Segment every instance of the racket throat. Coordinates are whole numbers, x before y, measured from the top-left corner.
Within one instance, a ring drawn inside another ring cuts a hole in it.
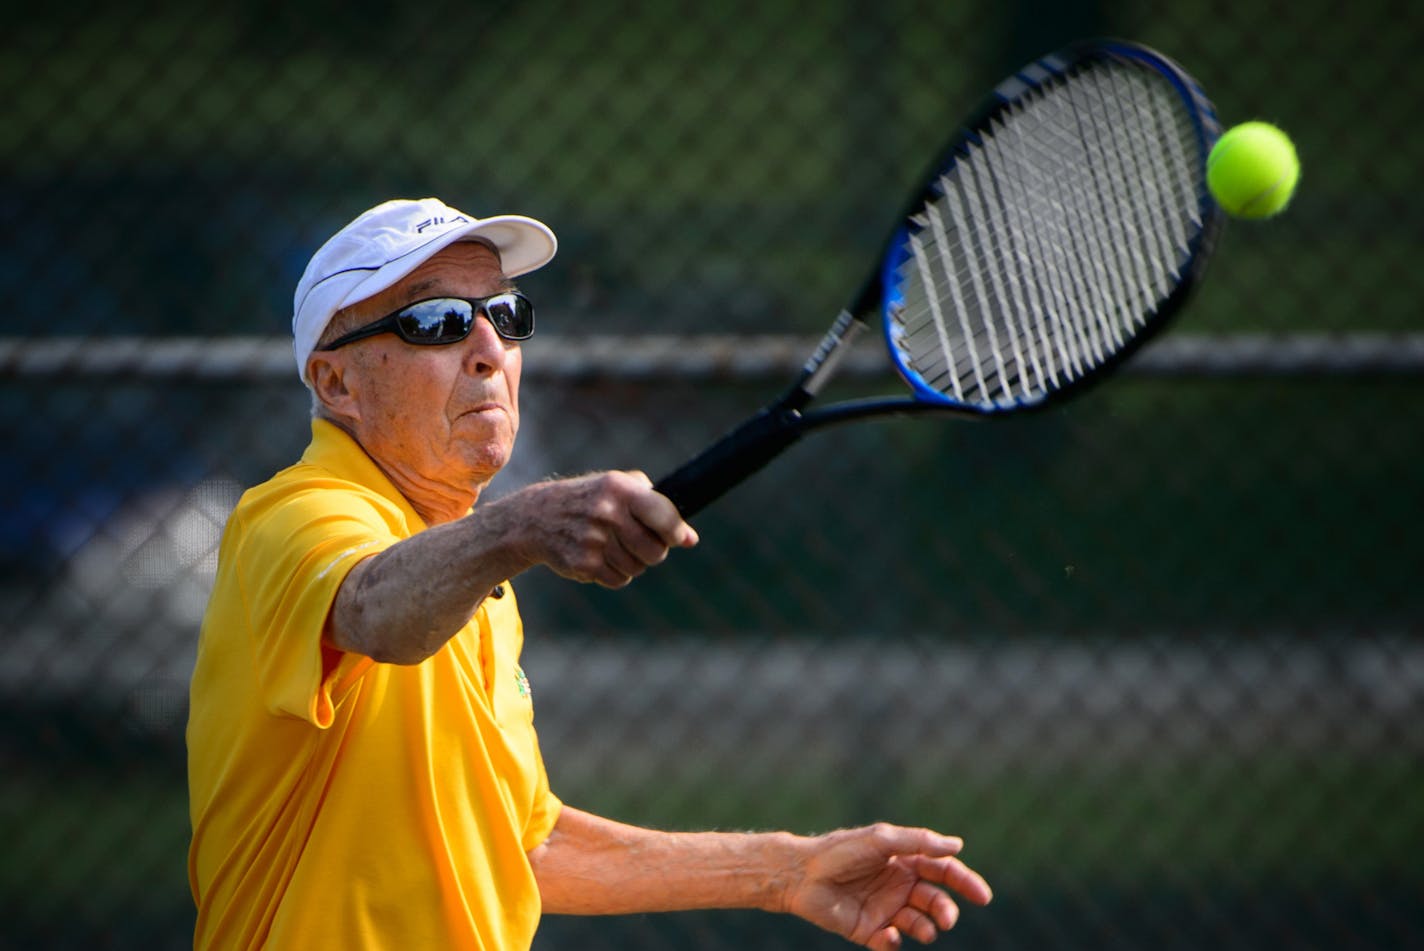
[[[804,366],[797,381],[776,405],[798,411],[818,394],[824,385],[829,380],[857,337],[866,329],[866,325],[852,310],[842,310]]]

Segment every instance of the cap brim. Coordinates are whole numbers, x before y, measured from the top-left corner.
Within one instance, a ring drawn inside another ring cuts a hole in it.
[[[555,256],[558,240],[549,228],[535,219],[514,215],[504,215],[479,220],[451,230],[374,271],[351,287],[342,297],[336,307],[337,311],[382,292],[401,280],[444,249],[461,241],[480,239],[488,241],[499,254],[504,275],[511,278],[534,271],[546,264]]]

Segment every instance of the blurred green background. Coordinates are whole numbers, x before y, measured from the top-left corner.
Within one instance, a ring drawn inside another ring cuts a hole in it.
[[[752,335],[815,334],[854,289],[926,157],[1007,71],[1074,38],[1112,34],[1155,45],[1197,76],[1227,123],[1265,117],[1292,132],[1306,168],[1297,200],[1279,220],[1229,226],[1196,300],[1159,346],[1263,341],[1274,360],[1213,372],[1158,359],[1061,410],[1000,424],[885,423],[815,436],[698,520],[704,542],[621,592],[590,590],[536,571],[518,580],[542,739],[555,787],[567,801],[633,822],[675,827],[823,829],[882,818],[961,833],[999,896],[947,939],[964,947],[1395,948],[1424,944],[1424,592],[1421,554],[1421,238],[1424,11],[1399,2],[960,3],[880,2],[265,2],[54,4],[21,13],[0,41],[0,300],[0,725],[0,948],[177,948],[191,943],[183,741],[187,673],[222,522],[238,494],[293,459],[307,441],[307,395],[281,360],[295,280],[322,239],[386,197],[436,195],[471,213],[518,212],[548,221],[562,241],[555,263],[520,282],[540,305],[540,336],[526,346],[525,425],[516,459],[494,488],[607,465],[662,473],[756,406],[783,381],[780,369],[698,374],[600,363],[592,346],[630,337],[728,335],[744,355],[766,343]],[[845,945],[802,924],[748,912],[546,920],[535,948],[833,948]],[[213,345],[250,340],[265,358],[215,378],[192,369]],[[135,370],[119,356],[177,342],[195,358]],[[894,382],[869,373],[845,385],[880,391]],[[72,343],[69,357],[46,362],[41,345]]]

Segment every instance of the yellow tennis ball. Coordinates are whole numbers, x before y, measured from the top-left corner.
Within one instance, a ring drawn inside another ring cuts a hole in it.
[[[1294,144],[1282,130],[1267,122],[1251,121],[1233,127],[1222,135],[1209,154],[1207,161],[1207,184],[1213,196],[1225,212],[1237,217],[1255,219],[1270,217],[1283,210],[1291,200],[1300,175],[1300,164]]]

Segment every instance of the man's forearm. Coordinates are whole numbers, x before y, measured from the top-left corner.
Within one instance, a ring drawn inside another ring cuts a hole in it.
[[[465,624],[496,585],[528,567],[511,541],[512,532],[497,503],[481,508],[465,518],[423,531],[356,565],[339,590],[329,619],[328,640],[339,649],[360,653],[385,663],[414,664],[432,655]]]
[[[785,911],[785,897],[800,869],[802,838],[788,833],[678,833],[647,830],[604,819],[566,806],[548,840],[530,854],[545,913],[592,915],[716,908],[753,908],[772,911]]]
[[[464,625],[494,585],[540,563],[566,578],[617,587],[666,557],[670,546],[691,547],[698,539],[669,500],[655,492],[643,473],[609,472],[533,484],[478,508],[463,518],[425,530],[356,565],[339,591],[329,619],[328,641],[338,649],[357,652],[383,662],[414,664],[433,654]]]

